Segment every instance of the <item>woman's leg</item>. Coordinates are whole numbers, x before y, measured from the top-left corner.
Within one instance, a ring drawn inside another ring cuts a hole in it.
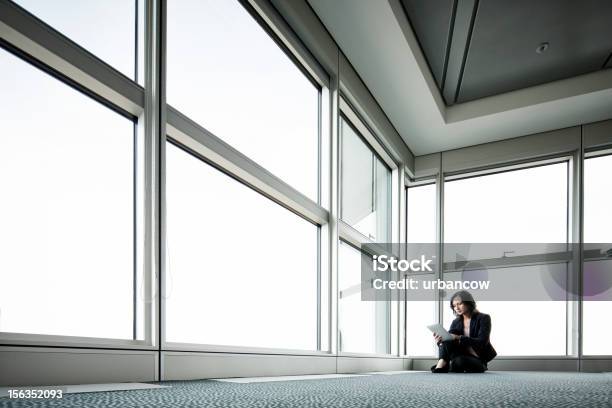
[[[442,368],[446,367],[454,356],[456,352],[457,347],[455,341],[444,341],[439,344],[438,349],[438,353],[439,359],[436,368]]]
[[[436,368],[445,368],[449,366],[450,371],[455,372],[459,372],[480,373],[486,371],[486,365],[477,357],[470,354],[465,347],[461,347],[456,341],[445,341],[439,344],[439,359]]]
[[[485,371],[486,367],[484,363],[478,358],[472,355],[457,355],[452,358],[450,364],[450,371],[460,373],[481,373]]]

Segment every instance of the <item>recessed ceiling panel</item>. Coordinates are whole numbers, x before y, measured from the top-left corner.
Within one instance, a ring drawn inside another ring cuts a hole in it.
[[[433,75],[439,88],[443,86],[443,78],[445,66],[446,52],[455,0],[437,0],[433,1],[415,0],[401,0],[411,25],[418,39],[422,50],[425,55]]]
[[[612,47],[612,0],[511,0],[480,0],[478,5],[458,95],[457,102],[463,102],[591,72],[602,69]]]

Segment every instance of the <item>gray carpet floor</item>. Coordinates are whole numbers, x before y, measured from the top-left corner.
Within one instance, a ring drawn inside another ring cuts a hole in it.
[[[0,399],[0,407],[178,407],[256,407],[260,408],[285,407],[446,407],[468,407],[473,408],[488,407],[612,407],[612,375],[592,373],[497,372],[488,372],[484,374],[447,374],[413,373],[342,378],[241,384],[215,381],[173,381],[160,383],[172,387],[161,389],[68,394],[61,400],[18,400]]]

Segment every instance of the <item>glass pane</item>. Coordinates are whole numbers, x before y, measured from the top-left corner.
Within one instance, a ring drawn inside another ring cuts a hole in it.
[[[407,216],[407,243],[436,243],[436,184],[427,185],[410,187],[406,189]],[[406,301],[406,354],[410,356],[433,356],[438,354],[434,343],[432,333],[425,327],[438,321],[435,311],[435,301]]]
[[[10,54],[0,49],[0,121],[4,130],[0,135],[0,261],[0,330],[5,332],[129,339],[133,337],[134,221],[134,128],[133,123]]]
[[[555,164],[477,177],[445,182],[444,233],[445,242],[454,243],[567,243],[567,163]]]
[[[342,148],[341,169],[341,183],[342,199],[341,218],[358,231],[372,239],[381,242],[389,241],[390,196],[391,172],[373,152],[346,121],[342,120],[341,125]]]
[[[523,356],[566,355],[566,325],[567,313],[566,302],[558,301],[480,301],[476,300],[478,310],[491,316],[492,326],[490,341],[499,356]],[[441,306],[444,314],[444,326],[448,329],[454,317],[453,313],[448,302],[443,302]],[[546,341],[534,341],[533,335],[527,335],[523,333],[546,333]],[[521,318],[521,316],[546,316],[539,319]],[[516,323],[519,318],[521,323]]]
[[[318,227],[303,219],[171,144],[167,144],[167,234],[168,238],[166,312],[166,338],[171,342],[315,350],[317,346],[317,253]]]
[[[585,275],[585,300],[583,304],[583,355],[612,355],[612,346],[609,340],[612,336],[612,328],[608,325],[601,323],[608,320],[612,312],[612,301],[604,300],[594,300],[588,301],[586,296],[597,294],[602,299],[612,299],[609,273],[612,269],[610,260],[605,262],[586,262],[584,266]],[[584,163],[584,243],[612,243],[612,220],[610,216],[610,209],[612,205],[612,185],[610,179],[612,172],[612,155],[604,156],[586,159]],[[593,293],[588,289],[592,288],[595,283]],[[602,279],[607,285],[601,284]]]
[[[407,350],[406,355],[411,356],[437,356],[437,351],[431,331],[426,326],[433,324],[438,320],[435,311],[435,301],[406,301],[406,346]]]
[[[488,295],[487,300],[478,299],[477,294],[472,293],[478,305],[478,310],[491,315],[492,323],[491,342],[500,356],[513,355],[517,356],[536,355],[566,355],[566,325],[567,313],[565,301],[540,300],[549,299],[554,292],[551,288],[551,277],[560,277],[564,283],[567,278],[567,264],[563,263],[530,265],[530,266],[493,268],[475,272],[483,279],[489,279],[493,285],[503,286],[505,290],[498,291],[499,296],[511,296],[512,288],[520,288],[524,286],[524,282],[529,282],[529,300],[490,300],[492,295]],[[448,272],[444,274],[444,280],[451,281],[464,280],[470,280],[470,271],[465,272]],[[547,338],[545,342],[534,342],[533,336],[522,336],[523,330],[528,330],[524,333],[544,332]],[[445,321],[449,328],[453,317],[448,300],[442,306],[449,319]],[[546,319],[529,319],[520,317],[533,315],[533,313],[541,313]],[[518,318],[521,322],[516,324]]]
[[[589,243],[612,243],[612,219],[610,216],[610,209],[612,205],[612,182],[610,176],[612,173],[612,155],[608,155],[593,158],[589,158],[584,161],[584,242]]]
[[[136,6],[137,0],[115,0],[93,1],[71,0],[13,0],[19,5],[75,42],[100,58],[121,72],[129,78],[135,79],[136,45]],[[142,4],[139,4],[138,14],[143,14],[144,10]]]
[[[218,0],[172,0],[168,2],[167,67],[167,99],[170,104],[231,145],[312,199],[317,202],[318,130],[319,91],[241,5],[238,1]]]
[[[348,244],[341,241],[339,249],[339,274],[338,278],[339,286],[338,322],[339,328],[339,350],[345,352],[389,354],[389,323],[390,309],[388,301],[361,301],[361,256],[359,251]]]
[[[429,185],[410,187],[406,189],[407,193],[407,243],[436,243],[436,184],[429,184]]]

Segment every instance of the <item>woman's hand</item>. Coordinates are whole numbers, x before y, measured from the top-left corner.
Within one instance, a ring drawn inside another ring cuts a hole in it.
[[[438,335],[435,333],[433,333],[434,339],[437,345],[438,345],[443,341],[442,337]],[[452,337],[453,341],[459,341],[461,336],[454,334],[450,334]]]

